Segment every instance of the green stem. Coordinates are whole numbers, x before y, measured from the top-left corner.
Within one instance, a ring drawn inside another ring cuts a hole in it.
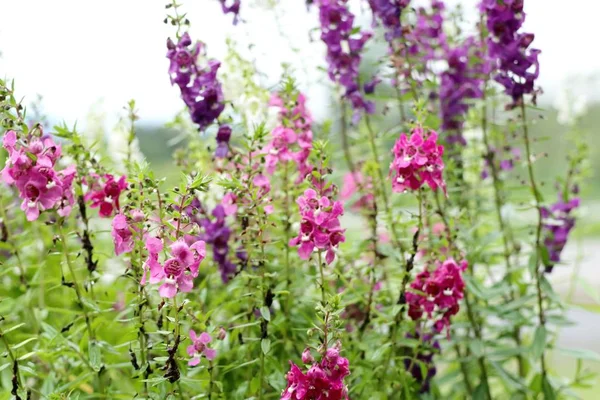
[[[17,359],[14,354],[6,337],[2,330],[0,330],[0,336],[7,350],[9,356],[14,366],[14,363],[17,363]],[[17,373],[17,379],[19,386],[19,387],[23,388],[22,382],[21,378],[20,373]]]
[[[534,272],[536,283],[536,290],[538,306],[538,320],[540,327],[545,328],[546,321],[543,306],[543,294],[541,286],[541,276],[544,271],[539,269],[540,260],[541,242],[542,216],[541,194],[538,189],[533,169],[532,155],[530,145],[530,141],[526,116],[526,107],[522,98],[521,105],[523,130],[526,153],[528,173],[532,192],[535,201],[538,217],[535,241],[535,267]],[[541,353],[540,362],[542,377],[542,381],[546,381],[547,377],[546,361],[544,352]]]
[[[322,261],[322,254],[321,256],[322,251],[318,249],[318,261],[320,273],[321,283],[320,281],[321,296],[322,306],[324,307],[326,304],[326,297],[325,280],[324,269]]]
[[[375,167],[376,165],[378,181],[380,195],[383,201],[384,209],[394,244],[402,253],[404,255],[405,250],[403,245],[400,241],[397,234],[395,223],[393,218],[385,184],[385,179],[381,168],[380,159],[377,148],[376,143],[375,133],[371,125],[369,116],[366,114],[365,119],[366,126],[369,134],[369,142],[374,164]]]
[[[86,306],[83,301],[81,290],[69,253],[68,244],[61,221],[58,225],[59,229],[59,233],[62,244],[63,253],[65,257],[65,259],[73,280],[73,286],[75,290],[78,301],[82,308],[90,341],[94,341],[94,336],[93,331],[91,327],[91,320],[87,311]]]

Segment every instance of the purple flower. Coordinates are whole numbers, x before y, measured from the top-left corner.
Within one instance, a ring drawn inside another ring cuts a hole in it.
[[[422,343],[417,348],[417,354],[412,358],[404,358],[404,366],[420,385],[420,393],[427,393],[430,389],[430,384],[437,371],[433,361],[433,355],[442,351],[438,341],[433,339],[433,335],[429,334],[422,335],[422,338],[417,331],[414,335],[409,333],[405,337],[412,339],[420,339]],[[426,367],[426,373],[423,374],[422,364]]]
[[[535,94],[535,81],[539,75],[539,67],[538,56],[541,50],[529,48],[534,39],[534,34],[518,32],[526,18],[523,9],[523,0],[504,0],[500,2],[496,0],[482,0],[480,7],[481,11],[487,16],[487,27],[490,33],[488,41],[488,52],[494,63],[494,67],[496,71],[495,80],[504,86],[506,94],[512,97],[512,102],[509,107],[514,107],[521,104],[524,94]]]
[[[224,100],[221,85],[217,78],[217,72],[220,66],[220,62],[213,60],[208,60],[207,65],[201,66],[197,60],[201,54],[203,47],[199,41],[194,46],[189,35],[186,31],[182,36],[176,46],[170,38],[167,43],[167,57],[170,61],[169,73],[171,77],[171,83],[178,85],[181,91],[181,97],[188,108],[193,122],[199,125],[199,129],[203,130],[215,121],[220,115],[224,109]]]
[[[441,76],[441,83],[439,96],[442,122],[442,129],[446,134],[447,143],[459,143],[465,146],[466,142],[462,134],[465,118],[470,106],[470,101],[483,97],[484,78],[489,68],[480,51],[476,40],[470,36],[461,44],[454,48],[448,48],[445,57],[448,63],[448,69]]]
[[[566,202],[560,199],[549,208],[543,207],[541,210],[543,221],[544,244],[549,254],[549,258],[545,264],[546,272],[551,272],[555,264],[561,261],[560,256],[567,242],[569,234],[575,225],[575,219],[570,213],[579,207],[580,203],[580,198],[574,198]]]
[[[235,26],[239,20],[239,12],[241,4],[241,0],[218,0],[221,2],[222,6],[223,13],[227,14],[230,13],[234,14],[233,23]],[[230,3],[230,5],[226,4]]]
[[[439,1],[432,1],[430,12],[424,8],[419,8],[417,15],[417,20],[413,30],[406,36],[410,44],[408,49],[410,55],[421,57],[421,62],[425,63],[429,61],[441,58],[440,51],[444,52],[447,47],[447,42],[443,27],[444,18],[443,13],[445,6],[443,2]]]
[[[349,10],[346,4],[348,0],[317,0],[321,26],[321,39],[327,46],[328,73],[331,80],[345,87],[345,97],[350,101],[354,111],[353,122],[357,123],[360,118],[361,112],[373,113],[375,109],[374,103],[365,100],[360,92],[360,87],[358,83],[359,68],[361,60],[360,52],[372,34],[365,32],[354,33],[354,16]]]
[[[186,212],[202,230],[202,233],[197,237],[201,240],[212,246],[213,256],[213,261],[218,264],[223,282],[226,283],[234,276],[237,270],[237,265],[232,262],[229,253],[230,248],[229,241],[232,233],[230,228],[226,224],[226,209],[221,203],[215,207],[209,216],[198,199],[194,199],[188,208],[186,208]],[[235,255],[241,262],[245,262],[247,256],[244,250],[238,250]]]
[[[393,40],[402,36],[402,28],[400,19],[403,9],[407,7],[411,0],[368,0],[374,16],[374,23],[376,18],[379,19],[383,25],[385,30],[385,39],[391,44]]]
[[[216,137],[217,145],[215,152],[215,157],[220,158],[224,158],[227,156],[229,148],[229,143],[232,131],[228,125],[221,125],[218,130]]]

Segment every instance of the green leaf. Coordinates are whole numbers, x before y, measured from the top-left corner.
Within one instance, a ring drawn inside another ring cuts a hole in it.
[[[99,347],[95,341],[90,341],[88,347],[88,352],[90,364],[92,367],[96,372],[100,371],[102,364],[101,351]]]
[[[536,359],[540,358],[544,351],[546,346],[546,338],[547,334],[546,330],[544,326],[538,326],[536,329],[531,347],[531,353],[533,358]]]
[[[5,335],[10,332],[15,330],[25,325],[25,323],[20,323],[10,328],[3,331],[4,336]]]
[[[600,354],[597,353],[591,350],[585,349],[580,349],[574,348],[570,349],[566,348],[558,348],[557,350],[562,353],[574,358],[581,360],[585,360],[597,362],[600,362]]]
[[[261,340],[261,348],[263,352],[263,354],[267,355],[269,351],[271,346],[271,342],[270,339],[266,338],[265,338]]]
[[[12,350],[15,350],[26,345],[26,344],[36,340],[38,339],[37,337],[33,337],[28,339],[27,339],[13,346],[11,346]]]
[[[544,395],[545,400],[556,400],[556,394],[554,390],[554,389],[549,381],[547,377],[542,380],[542,391]]]
[[[269,308],[265,306],[263,306],[260,308],[260,312],[262,316],[265,320],[270,321],[271,317]]]

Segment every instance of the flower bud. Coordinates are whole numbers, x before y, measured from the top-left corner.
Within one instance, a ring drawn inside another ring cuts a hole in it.
[[[307,348],[303,351],[302,356],[302,362],[305,364],[310,364],[314,362],[314,357],[313,357],[309,348]]]

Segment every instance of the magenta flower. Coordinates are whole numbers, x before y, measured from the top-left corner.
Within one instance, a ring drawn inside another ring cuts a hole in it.
[[[191,358],[188,363],[189,366],[195,366],[199,364],[202,356],[204,356],[209,360],[213,360],[216,355],[216,350],[212,349],[207,346],[212,340],[211,336],[207,332],[203,332],[198,336],[194,330],[190,330],[189,335],[193,345],[187,346],[187,353]]]
[[[119,198],[122,192],[127,189],[126,176],[121,176],[118,181],[115,181],[114,176],[110,174],[106,174],[102,176],[93,173],[89,178],[85,178],[89,185],[89,189],[84,198],[87,201],[91,201],[90,208],[99,208],[99,216],[106,218],[112,216],[113,212],[120,212]]]
[[[111,234],[112,234],[115,247],[115,253],[117,256],[124,253],[130,253],[134,246],[133,235],[133,229],[129,224],[127,219],[125,215],[121,214],[117,214],[114,218],[112,222],[112,229]]]
[[[31,137],[24,139],[25,145],[21,145],[17,139],[16,131],[7,131],[3,138],[3,146],[8,152],[8,158],[6,164],[1,173],[2,179],[7,184],[16,186],[22,201],[21,207],[29,221],[36,220],[44,210],[57,209],[60,216],[66,216],[70,213],[74,200],[72,190],[72,184],[75,173],[74,166],[61,171],[55,170],[55,165],[61,155],[61,148],[49,136],[41,137]]]
[[[204,241],[197,241],[190,246],[183,240],[179,240],[170,244],[170,257],[162,265],[159,261],[159,254],[163,249],[163,243],[160,239],[153,237],[146,237],[146,248],[149,254],[144,266],[145,270],[150,270],[150,283],[154,284],[165,281],[159,288],[159,293],[161,297],[171,298],[175,296],[178,291],[185,292],[191,291],[193,284],[193,278],[197,277],[198,273],[199,265],[204,258],[206,253]],[[146,279],[146,274],[144,274],[140,283],[145,285]]]
[[[413,190],[417,190],[426,182],[433,191],[440,187],[446,192],[446,185],[442,175],[444,167],[444,163],[442,157],[444,150],[443,146],[437,144],[437,133],[431,130],[424,139],[422,128],[418,127],[413,129],[409,139],[403,132],[393,148],[394,158],[390,166],[390,176],[393,178],[392,185],[394,192],[403,192],[408,189]]]
[[[342,203],[338,201],[332,202],[327,197],[323,196],[319,197],[314,189],[308,189],[297,200],[302,219],[298,236],[290,240],[289,246],[299,246],[298,251],[300,258],[305,259],[309,259],[315,248],[319,250],[326,250],[326,261],[329,265],[335,258],[335,254],[334,250],[340,243],[345,241],[344,231],[341,227],[339,220],[344,211]]]
[[[406,293],[406,299],[409,306],[408,314],[414,320],[419,320],[424,316],[433,321],[433,327],[435,331],[439,333],[450,326],[450,318],[459,312],[459,301],[463,298],[465,285],[462,276],[462,272],[467,269],[468,263],[464,260],[459,263],[451,258],[441,263],[436,261],[436,269],[432,272],[425,270],[418,274],[413,282],[410,286],[411,290]]]
[[[337,400],[348,399],[348,391],[343,379],[350,374],[348,359],[339,355],[339,344],[335,347],[329,348],[319,363],[306,359],[312,364],[305,374],[301,369],[290,360],[290,370],[286,376],[288,383],[280,398],[282,400]]]

